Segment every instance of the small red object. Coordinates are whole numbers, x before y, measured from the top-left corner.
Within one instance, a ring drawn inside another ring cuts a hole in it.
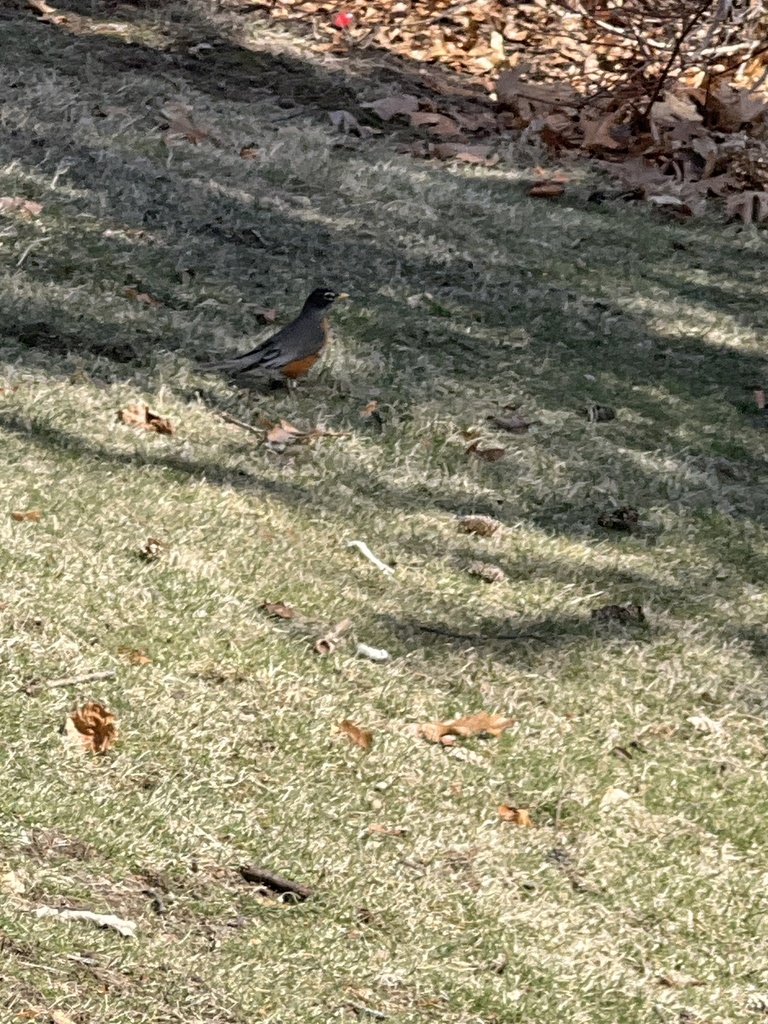
[[[332,19],[332,24],[335,28],[343,30],[351,26],[354,20],[352,15],[345,11],[340,11],[334,15]]]

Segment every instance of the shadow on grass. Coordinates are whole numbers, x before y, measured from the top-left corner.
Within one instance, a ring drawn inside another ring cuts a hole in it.
[[[420,646],[471,646],[477,648],[497,647],[501,650],[514,650],[519,657],[521,647],[533,654],[542,647],[551,650],[559,650],[576,644],[608,639],[621,640],[635,644],[659,635],[659,628],[599,625],[584,617],[567,615],[525,619],[518,621],[485,619],[463,629],[447,621],[425,617],[413,618],[384,615],[378,617],[379,625],[404,642],[418,638]]]
[[[131,283],[161,296],[163,308],[148,310],[142,322],[122,319],[119,305],[105,306],[92,321],[34,298],[6,315],[4,333],[15,338],[18,361],[37,354],[102,356],[117,364],[92,376],[113,379],[137,363],[151,366],[158,350],[207,359],[212,354],[200,339],[220,282],[256,294],[286,267],[313,267],[322,255],[324,276],[355,284],[374,315],[355,322],[355,342],[362,354],[377,349],[428,394],[478,394],[506,375],[512,384],[535,376],[542,410],[580,413],[590,396],[632,410],[641,389],[643,413],[673,446],[682,429],[690,431],[678,460],[728,458],[749,481],[764,473],[764,458],[739,424],[709,435],[712,389],[739,411],[745,408],[747,388],[762,379],[765,359],[756,353],[731,350],[699,337],[648,326],[655,313],[626,305],[633,288],[632,273],[664,290],[669,302],[695,303],[704,313],[733,305],[733,318],[748,326],[762,322],[762,251],[748,251],[733,234],[713,244],[707,231],[659,222],[651,234],[631,230],[631,214],[608,204],[596,207],[577,191],[560,224],[569,244],[556,251],[533,236],[520,246],[513,234],[515,211],[525,205],[521,187],[502,173],[475,179],[425,162],[397,172],[404,190],[411,174],[429,200],[423,221],[414,223],[412,205],[391,201],[366,229],[315,215],[314,207],[286,203],[268,214],[253,201],[257,191],[282,193],[278,183],[256,174],[249,190],[224,187],[201,168],[179,183],[161,165],[169,156],[147,110],[147,95],[125,84],[119,101],[151,127],[145,153],[130,160],[122,150],[81,144],[62,130],[52,137],[25,124],[10,131],[4,150],[34,180],[66,164],[73,213],[137,233],[130,237],[90,240],[78,253],[79,229],[69,229],[67,251],[28,257],[18,274],[31,284],[80,288],[108,267],[119,289]],[[70,35],[27,14],[6,23],[4,74],[13,105],[24,109],[24,91],[42,68],[63,77],[90,102],[114,99],[100,84],[116,74],[135,71],[156,79],[163,95],[187,88],[246,107],[267,97],[276,101],[271,123],[283,124],[287,110],[312,121],[320,110],[346,108],[363,118],[357,96],[372,83],[353,70],[330,68],[284,53],[253,51],[212,35],[212,24],[190,12],[184,27],[213,43],[204,58],[176,49],[172,32],[145,45],[101,36]],[[505,488],[505,463],[485,469],[483,494],[471,496],[459,488],[385,484],[362,473],[351,481],[361,497],[396,512],[420,508],[454,513],[483,512],[510,523],[515,516],[486,491]],[[612,472],[663,505],[664,478],[649,466],[646,434],[618,424],[571,430],[575,444],[612,444]],[[287,503],[321,502],[343,516],[343,504],[294,482],[259,479],[255,474],[162,455],[155,462],[171,470],[241,487],[269,489]],[[598,539],[594,502],[542,501],[525,516],[546,530]],[[6,416],[3,428],[19,431],[50,448],[72,448],[98,459],[133,462],[136,456],[110,452],[42,425],[32,434]],[[215,266],[219,279],[183,290],[177,266],[182,257],[198,267]],[[382,71],[383,79],[412,91],[421,68],[401,61]],[[406,307],[399,296],[379,292],[380,284],[431,293],[435,306]],[[229,322],[232,352],[253,344],[247,317],[238,311]],[[765,524],[768,506],[756,500],[742,507],[736,497],[731,514]],[[612,261],[590,272],[575,265],[578,253],[598,253]],[[697,515],[711,499],[676,497],[675,508]],[[337,156],[341,175],[367,154],[363,147]],[[479,210],[508,211],[508,222],[474,224]],[[351,389],[364,395],[372,375],[362,368],[351,376]],[[585,378],[597,370],[613,383],[595,396]],[[525,351],[510,349],[506,335],[519,330],[529,335]],[[685,266],[709,273],[706,283],[688,280]],[[210,391],[205,401],[222,412],[228,401]],[[311,192],[311,181],[292,183],[299,198]],[[720,549],[717,557],[725,564],[744,558]],[[136,207],[136,196],[152,194],[151,208]],[[90,4],[69,4],[87,18]],[[445,181],[462,186],[441,197]],[[391,182],[387,199],[397,198],[398,185]],[[765,560],[749,558],[758,575]],[[134,29],[142,20],[141,4],[136,6]],[[530,441],[546,451],[549,440]],[[620,500],[641,504],[631,493]],[[680,597],[672,587],[664,599]]]

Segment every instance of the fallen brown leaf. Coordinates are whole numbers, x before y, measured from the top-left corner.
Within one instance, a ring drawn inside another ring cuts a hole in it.
[[[334,652],[336,648],[343,640],[342,635],[352,624],[350,619],[344,619],[333,627],[330,631],[316,641],[314,647],[315,652],[321,656],[325,656]]]
[[[501,523],[489,516],[483,515],[471,515],[462,517],[459,521],[459,525],[462,532],[469,533],[474,533],[483,536],[491,536],[500,528]]]
[[[404,837],[407,833],[407,829],[401,827],[391,826],[386,826],[379,823],[373,823],[368,826],[367,833],[395,837]]]
[[[536,83],[522,81],[520,71],[516,69],[502,71],[497,80],[495,88],[499,104],[514,107],[518,106],[521,99],[549,106],[559,106],[573,100],[576,96],[575,92],[572,87],[564,83]]]
[[[489,583],[500,582],[506,578],[503,570],[498,566],[484,562],[477,561],[470,563],[467,567],[468,574],[480,578]]]
[[[500,804],[498,808],[498,814],[502,820],[511,824],[522,827],[533,827],[533,823],[528,809],[520,808],[505,804]]]
[[[35,522],[39,521],[41,517],[41,513],[39,509],[29,509],[31,510],[19,511],[15,511],[11,513],[11,518],[15,521],[19,522],[24,521],[31,521]]]
[[[278,424],[274,424],[265,418],[260,417],[260,423],[268,429],[264,440],[268,443],[279,445],[301,444],[308,443],[320,437],[335,437],[348,436],[350,432],[329,430],[321,426],[315,427],[308,431],[302,431],[283,418]]]
[[[85,749],[94,753],[106,753],[114,744],[118,734],[113,714],[96,701],[88,701],[82,707],[71,712],[67,718],[65,725],[65,735],[69,742],[79,745]]]
[[[715,129],[730,132],[738,132],[743,126],[759,119],[766,109],[766,99],[764,95],[747,89],[738,89],[725,82],[717,82],[710,90],[689,90],[693,97],[704,104],[715,124]]]
[[[176,431],[170,421],[151,411],[145,403],[138,403],[118,411],[118,419],[128,426],[136,427],[163,434],[172,434]]]
[[[56,9],[43,0],[27,0],[28,5],[41,14],[48,15],[57,13]]]
[[[26,889],[25,883],[19,873],[13,870],[10,870],[0,875],[0,892],[12,895],[20,895],[24,893]]]
[[[367,125],[361,125],[355,116],[348,111],[344,110],[329,111],[329,118],[333,126],[346,135],[355,135],[363,138],[367,138],[381,133],[381,129],[376,129]]]
[[[625,605],[608,605],[592,610],[591,617],[598,622],[612,622],[628,623],[632,622],[641,623],[645,621],[645,615],[641,606],[637,604],[630,603]]]
[[[438,113],[423,111],[416,111],[410,114],[410,122],[413,127],[426,127],[430,134],[441,136],[451,136],[456,135],[459,131],[458,125],[450,118],[444,115]]]
[[[506,718],[502,715],[496,714],[490,715],[485,712],[479,712],[472,715],[463,717],[449,723],[450,733],[465,738],[473,735],[486,734],[497,737],[508,728],[516,722],[514,718]]]
[[[51,1024],[75,1024],[74,1020],[62,1011],[60,1010],[53,1010],[51,1014]]]
[[[670,970],[665,974],[657,977],[658,983],[663,986],[672,988],[701,987],[705,985],[705,982],[679,971]]]
[[[416,727],[416,735],[433,743],[441,743],[447,746],[455,743],[455,738],[450,735],[444,723],[438,722],[433,722],[429,723],[423,723]]]
[[[62,1011],[58,1010],[53,1010],[51,1014],[51,1024],[75,1024],[74,1020]]]
[[[185,141],[196,145],[208,136],[209,132],[195,125],[192,120],[192,109],[189,105],[179,102],[167,103],[161,111],[161,115],[169,121],[165,137],[166,145],[173,145]]]
[[[155,307],[164,305],[162,301],[148,293],[139,291],[135,286],[129,286],[124,289],[124,295],[135,300]]]
[[[594,404],[586,407],[586,416],[590,422],[606,422],[611,421],[617,417],[614,408],[598,404]]]
[[[0,213],[13,212],[19,213],[23,216],[37,216],[42,212],[43,208],[42,204],[19,197],[9,197],[0,197]]]
[[[359,414],[361,418],[367,418],[373,415],[378,409],[378,400],[371,400],[361,409]]]
[[[498,416],[494,415],[487,417],[491,422],[500,429],[513,433],[526,433],[533,424],[533,423],[518,415],[514,414],[507,416]]]
[[[463,738],[479,735],[489,735],[496,738],[504,731],[515,723],[515,719],[505,717],[497,714],[491,715],[485,712],[479,712],[472,715],[459,718],[447,723],[437,722],[424,723],[419,726],[418,730],[421,737],[431,742],[438,742],[444,745],[451,745],[454,741],[454,737]]]
[[[564,185],[558,182],[543,182],[530,187],[527,194],[532,197],[541,197],[552,198],[557,197],[563,194],[565,190]]]
[[[345,719],[338,724],[339,731],[347,736],[351,742],[365,750],[369,750],[372,744],[373,736],[372,732],[355,725],[351,720]]]
[[[139,665],[152,664],[151,658],[142,649],[135,649],[128,646],[122,646],[117,648],[117,653],[124,655],[126,659],[130,664]]]
[[[503,457],[506,453],[506,449],[502,448],[493,448],[479,449],[480,440],[476,440],[466,448],[466,454],[482,461],[490,462],[497,461]]]
[[[252,160],[260,158],[260,149],[253,146],[244,146],[239,152],[239,156],[243,159],[248,159]]]
[[[768,192],[747,191],[726,197],[726,214],[730,218],[740,217],[744,223],[761,223],[768,218]]]
[[[166,550],[166,545],[162,540],[152,537],[148,537],[140,549],[139,553],[140,557],[148,561],[158,560]]]
[[[360,104],[365,109],[371,109],[380,118],[385,121],[389,121],[396,116],[401,115],[408,116],[417,111],[420,103],[416,97],[408,94],[401,94],[388,97],[369,103]]]
[[[276,617],[285,619],[289,619],[293,618],[295,614],[294,609],[280,601],[275,603],[263,602],[261,606],[267,613]]]
[[[637,528],[639,520],[639,514],[637,510],[628,506],[625,506],[604,512],[598,517],[598,525],[605,528],[626,532],[634,532]]]
[[[466,163],[492,166],[499,162],[500,158],[497,154],[493,154],[493,147],[485,144],[469,144],[457,142],[446,142],[431,146],[427,155],[443,160],[455,159]]]
[[[622,126],[618,124],[618,119],[621,115],[622,111],[614,111],[602,116],[593,117],[586,111],[582,114],[581,125],[583,132],[582,146],[585,150],[592,151],[605,150],[609,152],[627,151],[629,140],[626,136],[626,131],[622,131]]]
[[[279,424],[271,425],[266,434],[266,441],[270,443],[279,444],[292,444],[310,438],[309,434],[298,429],[287,421],[282,419]]]

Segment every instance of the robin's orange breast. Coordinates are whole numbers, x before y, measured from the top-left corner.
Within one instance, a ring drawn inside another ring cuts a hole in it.
[[[290,362],[281,368],[281,372],[283,376],[293,380],[306,374],[318,359],[320,355],[320,352]]]

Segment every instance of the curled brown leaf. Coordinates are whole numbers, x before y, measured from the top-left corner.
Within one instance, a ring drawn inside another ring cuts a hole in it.
[[[11,513],[11,518],[15,521],[19,522],[24,521],[31,521],[36,522],[40,520],[41,516],[40,510],[35,508],[23,511],[15,511]]]
[[[533,827],[533,823],[528,809],[520,808],[506,804],[500,804],[498,808],[499,817],[504,821],[517,826],[524,827]]]
[[[472,533],[484,536],[491,536],[499,530],[501,523],[489,516],[483,515],[470,515],[462,517],[459,521],[459,525],[462,532],[467,533]]]
[[[512,414],[507,416],[502,416],[492,415],[487,418],[498,428],[512,433],[526,433],[533,424],[533,423],[516,414]]]
[[[105,753],[114,745],[118,732],[113,714],[97,701],[88,701],[81,707],[71,712],[67,718],[65,725],[65,735],[69,742],[79,745],[84,749],[97,754]]]
[[[564,185],[559,182],[543,182],[531,186],[528,191],[528,195],[532,197],[536,197],[553,198],[561,196],[565,190]]]
[[[281,601],[273,603],[267,602],[262,602],[261,608],[269,614],[279,618],[288,619],[293,618],[295,614],[294,609],[287,605]]]
[[[117,653],[122,654],[130,664],[141,665],[151,664],[152,660],[144,650],[132,648],[129,646],[122,646],[117,649]]]
[[[420,105],[417,97],[407,94],[401,94],[388,97],[369,103],[362,104],[362,108],[371,109],[381,120],[388,121],[399,115],[408,116],[417,111]]]
[[[174,434],[175,429],[169,420],[160,416],[149,409],[145,403],[138,403],[132,406],[119,410],[118,415],[119,420],[126,425],[168,435]]]
[[[360,727],[348,719],[344,719],[338,725],[339,731],[348,737],[351,742],[365,750],[369,750],[372,744],[373,736],[371,731]]]
[[[327,633],[323,636],[317,639],[314,645],[314,649],[317,654],[321,656],[326,656],[334,652],[338,645],[343,642],[343,634],[352,624],[350,619],[344,619],[337,624]]]
[[[489,462],[497,461],[502,458],[506,453],[506,449],[498,447],[482,449],[479,448],[480,441],[479,439],[472,442],[466,449],[466,454],[479,460]]]
[[[148,537],[140,549],[139,553],[140,557],[147,561],[153,561],[162,557],[166,550],[166,544],[158,538]]]

